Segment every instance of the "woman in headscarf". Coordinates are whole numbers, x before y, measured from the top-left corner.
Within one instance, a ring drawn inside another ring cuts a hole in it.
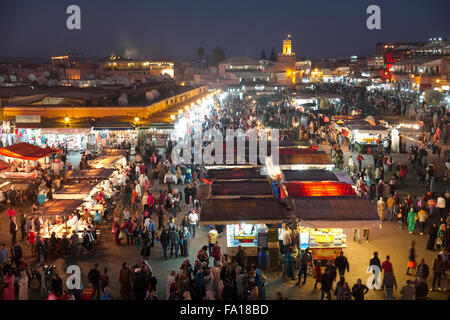
[[[377,201],[378,210],[378,214],[380,218],[381,221],[384,221],[384,216],[386,204],[382,197],[380,197],[378,203]]]
[[[415,212],[413,207],[411,207],[410,212],[409,212],[407,217],[408,227],[409,234],[412,234],[414,230],[416,221],[417,220],[417,216],[416,212]]]
[[[429,231],[429,236],[427,244],[427,250],[429,250],[433,251],[435,246],[435,244],[438,232],[438,228],[436,224],[434,222]]]
[[[19,293],[18,300],[28,300],[28,277],[25,271],[26,270],[22,270],[20,274],[20,279],[18,283],[19,285]]]
[[[447,235],[447,228],[446,223],[442,217],[440,219],[438,232],[437,235],[437,242],[438,250],[440,250],[442,248],[446,248],[447,242],[446,233]]]
[[[166,299],[169,299],[171,291],[171,286],[176,284],[175,277],[176,273],[175,271],[171,271],[169,275],[167,276],[166,285]]]
[[[258,288],[258,291],[260,295],[261,300],[266,300],[265,291],[265,277],[262,273],[261,269],[258,266],[256,270],[255,269],[256,276],[255,283]]]
[[[151,191],[149,189],[148,202],[148,208],[150,215],[153,213],[154,208],[155,204],[155,200],[153,196]]]
[[[10,271],[8,273],[4,275],[4,292],[3,299],[6,300],[15,300],[15,291],[14,282],[15,278],[14,274],[12,270],[8,270]]]
[[[293,256],[292,255],[292,250],[293,252],[292,246],[286,254],[287,272],[287,276],[291,278],[293,280],[295,280],[294,270],[295,260]]]

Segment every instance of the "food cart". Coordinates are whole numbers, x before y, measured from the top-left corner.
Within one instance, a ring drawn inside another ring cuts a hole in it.
[[[312,253],[312,258],[313,262],[318,261],[321,266],[325,266],[328,260],[335,260],[336,257],[339,256],[342,249],[347,247],[346,240],[346,235],[342,228],[312,228],[299,226],[296,231],[298,242],[298,247],[302,250],[310,249]]]
[[[40,236],[45,240],[49,239],[54,231],[58,239],[61,239],[65,234],[68,238],[72,234],[73,226],[72,221],[70,217],[74,215],[76,210],[81,210],[81,205],[85,202],[82,200],[58,200],[50,200],[43,203],[38,209],[36,215],[44,217],[48,220],[42,227]],[[78,233],[81,240],[81,235],[84,229],[88,227],[89,223],[87,219],[81,219],[79,222],[79,229]]]

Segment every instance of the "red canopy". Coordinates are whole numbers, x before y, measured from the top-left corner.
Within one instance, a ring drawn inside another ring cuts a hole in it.
[[[335,196],[356,195],[356,194],[351,185],[347,183],[343,182],[329,181],[323,181],[319,182],[290,182],[285,184],[288,192],[289,197],[306,197],[329,196]]]
[[[53,153],[59,152],[58,150],[52,149],[47,149],[43,148],[27,143],[19,143],[4,148],[0,148],[0,155],[7,157],[36,161],[44,157],[46,157]]]

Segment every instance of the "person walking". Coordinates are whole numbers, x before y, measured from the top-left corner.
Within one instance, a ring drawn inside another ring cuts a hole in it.
[[[434,224],[430,227],[430,229],[428,233],[429,235],[427,243],[427,250],[435,251],[434,250],[436,241],[438,233],[438,228],[436,223],[432,223]]]
[[[396,202],[392,194],[391,194],[387,201],[386,200],[386,204],[388,208],[389,221],[391,221],[392,217],[393,219],[395,215],[395,206]]]
[[[357,279],[357,283],[352,287],[352,295],[354,298],[354,300],[364,300],[364,295],[368,293],[369,289],[366,285],[362,284],[362,283],[361,279]]]
[[[214,259],[214,266],[219,266],[220,262],[221,264],[222,255],[221,248],[218,241],[216,241],[216,243],[214,247],[211,251],[211,255]]]
[[[415,286],[414,288],[413,283],[411,280],[407,280],[407,282],[405,286],[401,288],[400,292],[401,296],[401,300],[414,300],[415,290]]]
[[[10,228],[11,240],[11,244],[14,244],[16,241],[16,237],[18,229],[18,228],[17,224],[15,220],[15,216],[11,216],[10,219]]]
[[[330,300],[332,299],[331,294],[332,284],[333,278],[329,271],[324,273],[323,273],[320,280],[321,284],[321,296],[320,300],[323,300],[326,293],[327,296],[327,299]]]
[[[307,273],[308,265],[310,261],[310,256],[308,250],[305,250],[301,256],[300,263],[298,278],[298,283],[297,281],[296,285],[299,285],[301,281],[301,277],[303,274],[303,284],[307,283],[306,282]]]
[[[207,237],[208,235],[208,245],[209,253],[211,256],[211,251],[214,246],[215,246],[216,242],[219,237],[219,235],[217,231],[214,226],[210,226],[210,232],[209,230]]]
[[[317,284],[320,283],[321,279],[322,272],[321,269],[320,263],[317,261],[315,264],[314,268],[315,270],[315,280],[314,291],[317,287]]]
[[[397,284],[396,279],[392,271],[392,270],[387,273],[385,273],[383,278],[382,285],[382,289],[386,288],[386,300],[392,300],[393,298],[394,287],[396,291],[397,289]]]
[[[170,231],[169,235],[170,239],[170,256],[172,259],[173,255],[173,251],[175,251],[175,259],[179,258],[178,257],[179,242],[180,242],[179,234],[176,228],[172,228]]]
[[[420,231],[420,235],[423,235],[424,233],[426,222],[427,218],[428,220],[428,215],[427,211],[422,208],[418,211],[417,215]]]
[[[408,214],[407,218],[408,226],[408,230],[409,234],[412,234],[414,230],[417,219],[418,219],[413,207],[412,206]]]
[[[101,275],[100,277],[100,272],[98,269],[98,264],[95,264],[93,269],[90,270],[88,274],[88,279],[90,284],[92,284],[93,292],[92,298],[96,293],[97,297],[97,301],[100,297],[100,281]]]
[[[28,300],[28,283],[29,279],[25,270],[22,270],[20,273],[20,278],[18,282],[19,290],[18,300]]]
[[[341,279],[342,278],[343,278],[345,274],[345,270],[347,270],[348,273],[349,271],[349,265],[348,260],[344,255],[343,251],[342,250],[340,254],[335,260],[335,264],[338,270]]]
[[[442,275],[444,273],[445,267],[441,254],[438,254],[434,260],[433,259],[433,264],[432,268],[433,274],[432,286],[431,291],[434,291],[436,282],[437,282],[438,285],[438,289],[441,290],[441,281]]]
[[[390,261],[390,257],[388,254],[386,257],[386,260],[382,262],[381,267],[381,268],[384,273],[385,274],[391,272],[393,268],[392,265],[392,263]]]
[[[429,293],[428,287],[426,283],[422,278],[418,278],[416,282],[415,291],[415,299],[418,300],[425,300],[427,299],[428,291]]]
[[[5,273],[3,279],[4,286],[3,300],[15,300],[15,277],[12,269],[5,271]]]
[[[196,232],[196,227],[199,217],[198,219],[198,214],[194,211],[196,210],[191,210],[189,214],[188,215],[189,224],[190,230],[192,237],[193,238],[195,238]]]
[[[164,259],[166,260],[168,259],[167,254],[167,249],[170,243],[170,239],[169,234],[165,228],[164,227],[160,235],[160,240],[162,247],[164,255]]]
[[[183,241],[183,245],[184,251],[186,257],[190,257],[189,256],[190,243],[191,235],[187,227],[184,227]]]
[[[425,263],[425,259],[423,258],[422,258],[418,266],[417,265],[416,278],[421,278],[425,280],[426,281],[429,275],[429,266]]]
[[[119,281],[121,286],[120,289],[120,293],[123,301],[124,300],[128,300],[130,299],[130,295],[132,291],[132,272],[130,268],[128,267],[126,262],[124,262],[121,269],[119,273]]]
[[[407,269],[406,275],[411,275],[409,272],[410,269],[412,269],[416,268],[415,255],[415,241],[412,241],[411,244],[411,246],[409,250],[409,257]]]

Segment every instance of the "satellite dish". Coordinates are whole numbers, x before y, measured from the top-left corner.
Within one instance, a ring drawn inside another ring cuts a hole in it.
[[[120,106],[127,106],[128,104],[128,100],[126,94],[123,94],[119,97],[118,102]]]
[[[91,74],[89,74],[88,77],[89,80],[94,80],[95,79],[95,75]]]
[[[52,87],[56,85],[57,83],[58,82],[54,79],[51,79],[47,81],[47,85],[48,87]]]
[[[44,77],[49,77],[49,75],[50,75],[48,71],[46,71],[43,73]]]
[[[147,101],[152,101],[156,98],[155,97],[152,92],[149,92],[149,91],[145,93],[145,98],[146,96]]]
[[[152,90],[151,91],[152,95],[156,98],[158,98],[160,95],[158,91],[154,89]]]
[[[37,80],[40,86],[41,85],[42,85],[46,83],[46,78],[43,76],[39,76],[37,79]]]
[[[30,74],[29,73],[28,78],[31,82],[34,82],[36,80],[36,76],[34,74]]]

